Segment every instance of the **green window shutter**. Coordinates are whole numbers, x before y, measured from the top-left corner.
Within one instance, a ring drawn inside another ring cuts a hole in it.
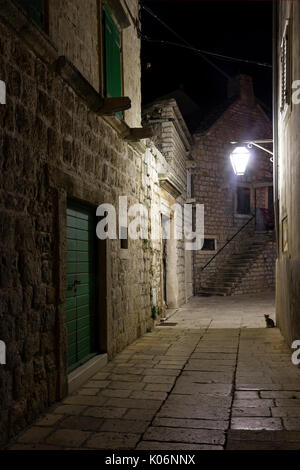
[[[17,0],[17,2],[27,13],[41,28],[45,28],[45,18],[46,4],[46,0]]]
[[[104,17],[104,26],[103,30],[104,34],[104,90],[106,97],[118,97],[122,96],[122,77],[121,54],[121,34],[109,13],[107,8],[103,7]]]

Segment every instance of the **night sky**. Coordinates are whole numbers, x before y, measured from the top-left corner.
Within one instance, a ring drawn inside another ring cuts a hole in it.
[[[197,48],[217,53],[272,64],[272,1],[242,0],[238,1],[190,0],[144,0],[140,2],[150,9],[181,36]],[[169,93],[181,87],[200,107],[203,115],[216,105],[225,100],[227,93],[227,80],[219,73],[194,52],[176,47],[155,44],[142,40],[142,80],[143,102],[148,103],[161,96]],[[208,56],[213,62],[225,71],[228,75],[233,76],[239,73],[246,73],[252,75],[256,95],[268,108],[272,108],[272,69],[259,66],[221,60]],[[181,42],[146,12],[142,10],[142,33],[150,38]],[[150,68],[146,68],[148,63],[152,64]]]

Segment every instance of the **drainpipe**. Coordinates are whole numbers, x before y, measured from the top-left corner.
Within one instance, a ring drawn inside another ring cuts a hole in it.
[[[274,153],[273,179],[274,181],[274,205],[275,227],[277,250],[277,256],[279,256],[279,210],[278,187],[278,72],[279,68],[278,51],[278,2],[277,0],[273,0],[273,131]]]

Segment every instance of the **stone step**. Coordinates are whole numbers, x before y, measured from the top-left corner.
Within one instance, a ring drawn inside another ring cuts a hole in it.
[[[215,292],[208,292],[204,290],[200,290],[202,291],[199,291],[199,296],[209,297],[214,296],[226,296],[230,294]]]
[[[262,234],[255,234],[253,242],[243,247],[239,253],[233,253],[224,265],[219,268],[215,275],[206,281],[206,285],[203,285],[199,295],[208,296],[214,295],[223,296],[231,295],[231,290],[237,287],[241,279],[246,274],[253,263],[262,252],[267,241],[271,240],[271,237],[264,233]]]
[[[230,288],[220,287],[222,286],[218,286],[214,287],[203,287],[203,291],[207,293],[213,293],[217,292],[221,294],[221,295],[225,295],[229,293],[231,289]]]
[[[252,260],[252,259],[257,257],[260,253],[259,251],[258,253],[254,254],[250,253],[235,255],[232,256],[230,261],[234,262],[235,261],[243,260],[248,261]]]

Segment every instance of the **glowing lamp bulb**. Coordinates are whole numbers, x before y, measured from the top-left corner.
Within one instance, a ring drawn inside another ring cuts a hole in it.
[[[244,175],[249,161],[250,155],[250,154],[249,150],[245,147],[236,147],[233,151],[230,156],[231,163],[235,174],[239,176],[240,176]]]

